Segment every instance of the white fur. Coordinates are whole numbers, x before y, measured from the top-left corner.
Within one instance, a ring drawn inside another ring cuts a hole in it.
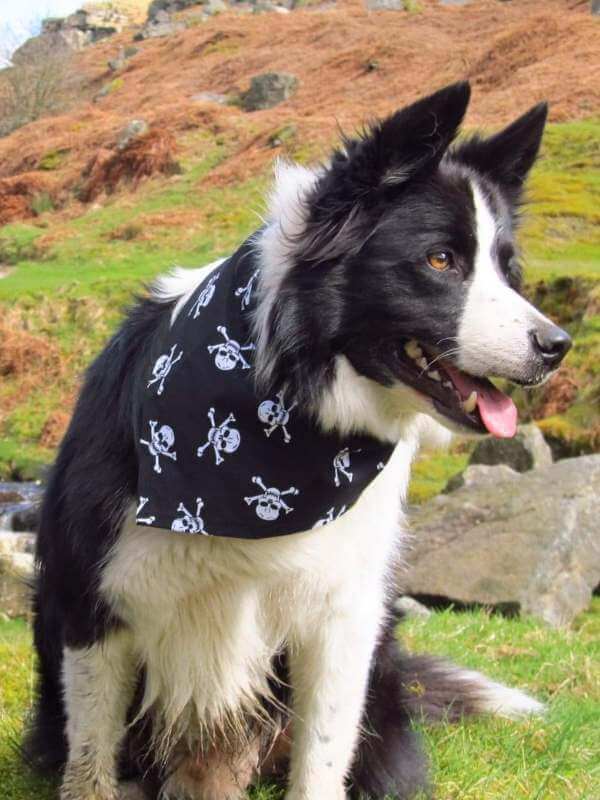
[[[291,253],[295,241],[304,231],[308,212],[307,197],[321,174],[318,169],[310,169],[294,164],[279,161],[277,165],[274,186],[269,198],[266,227],[256,242],[256,246],[262,267],[258,280],[258,302],[253,324],[257,349],[255,367],[259,378],[268,378],[271,368],[266,356],[266,346],[268,334],[268,323],[273,304],[283,280],[292,265]]]
[[[477,247],[473,276],[469,285],[465,307],[460,322],[458,336],[459,351],[457,360],[460,368],[473,375],[484,376],[495,374],[521,381],[528,377],[526,369],[532,355],[531,330],[540,325],[551,325],[550,321],[515,291],[508,286],[494,258],[494,241],[497,233],[495,221],[482,192],[475,181],[471,181],[476,211]]]
[[[540,715],[545,712],[545,706],[541,703],[523,692],[506,686],[490,679],[480,673],[470,670],[453,668],[452,673],[454,678],[461,680],[475,687],[478,694],[477,708],[479,712],[489,713],[510,719],[517,720],[531,716]]]
[[[181,310],[200,283],[213,271],[227,259],[221,258],[199,268],[191,269],[176,267],[164,275],[158,277],[151,286],[151,295],[156,301],[165,303],[177,300],[171,315],[171,324],[173,324]]]

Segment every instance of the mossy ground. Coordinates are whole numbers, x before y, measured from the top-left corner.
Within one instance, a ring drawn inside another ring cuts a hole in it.
[[[71,405],[84,369],[117,324],[123,310],[145,282],[174,265],[195,266],[229,252],[259,224],[270,175],[258,174],[241,185],[217,187],[210,185],[211,171],[228,158],[232,146],[226,135],[213,137],[196,130],[180,143],[183,174],[149,181],[136,193],[121,194],[73,219],[54,212],[43,213],[34,224],[7,225],[0,230],[0,261],[14,268],[0,283],[0,312],[4,330],[25,331],[60,352],[61,369],[50,377],[33,363],[23,372],[7,371],[0,385],[0,477],[30,477],[50,458],[55,441],[45,433],[50,415]],[[522,234],[528,283],[537,300],[573,332],[577,344],[567,363],[580,389],[571,407],[545,423],[551,434],[572,443],[574,453],[597,448],[600,435],[600,128],[598,120],[549,125],[542,157],[532,175],[529,206]],[[435,474],[445,481],[454,456],[437,463],[431,475],[418,470],[413,496],[420,499],[441,488]],[[535,413],[536,396],[515,392],[526,417]],[[422,478],[429,488],[417,485]]]
[[[411,650],[441,654],[464,666],[479,669],[497,680],[525,689],[549,705],[547,717],[516,723],[490,717],[422,729],[432,761],[437,800],[597,800],[600,796],[600,740],[596,732],[600,709],[600,598],[595,600],[590,611],[580,616],[571,630],[552,630],[531,619],[508,619],[482,611],[457,613],[450,610],[435,613],[429,618],[412,620],[402,626],[401,637]],[[21,735],[24,717],[32,699],[34,666],[30,631],[25,621],[0,622],[0,781],[2,800],[56,800],[56,784],[33,777],[20,762],[15,749]],[[281,792],[267,785],[253,793],[253,800],[280,800]]]

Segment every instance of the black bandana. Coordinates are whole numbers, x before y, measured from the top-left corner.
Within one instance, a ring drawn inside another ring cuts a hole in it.
[[[218,267],[196,288],[163,340],[161,354],[152,368],[141,410],[141,426],[136,435],[139,461],[137,523],[179,532],[256,539],[305,531],[328,523],[345,514],[390,458],[393,447],[368,436],[324,434],[293,400],[280,392],[268,397],[257,396],[252,369],[254,351],[249,320],[259,269],[252,249],[247,242],[230,258]]]

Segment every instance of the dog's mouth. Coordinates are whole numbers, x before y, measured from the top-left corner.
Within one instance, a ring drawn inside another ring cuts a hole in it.
[[[414,338],[400,342],[397,348],[396,368],[398,377],[412,388],[429,398],[437,412],[457,425],[479,433],[489,433],[498,438],[509,438],[515,435],[518,416],[514,401],[498,389],[486,378],[476,377],[462,371],[445,359],[419,343]]]

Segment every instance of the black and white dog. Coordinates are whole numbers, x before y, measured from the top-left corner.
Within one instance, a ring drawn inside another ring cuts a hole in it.
[[[265,493],[244,499],[272,533],[251,539],[204,529],[212,497],[182,500],[180,519],[158,529],[139,487],[140,440],[155,474],[179,466],[184,443],[176,425],[140,429],[140,416],[147,395],[167,397],[169,382],[183,365],[175,345],[163,352],[169,334],[183,317],[199,322],[234,258],[199,270],[180,270],[158,281],[92,365],[47,487],[38,539],[39,576],[35,597],[35,642],[39,658],[39,692],[25,752],[36,766],[63,770],[61,800],[115,800],[136,795],[145,776],[162,799],[239,800],[252,780],[290,743],[286,800],[342,800],[346,797],[407,798],[426,787],[424,760],[409,719],[488,711],[514,716],[539,712],[539,702],[481,676],[432,659],[405,656],[396,647],[389,613],[390,577],[405,536],[401,505],[419,443],[443,429],[510,437],[517,421],[513,403],[486,379],[491,374],[529,387],[541,383],[559,366],[571,339],[521,297],[519,258],[514,238],[524,180],[537,155],[548,109],[540,104],[492,138],[473,137],[452,145],[469,100],[469,85],[460,82],[397,112],[336,151],[330,163],[315,169],[280,166],[265,225],[246,244],[253,268],[235,294],[242,308],[254,297],[248,344],[243,347],[220,325],[215,348],[219,371],[251,375],[256,398],[279,398],[257,413],[269,441],[286,446],[293,433],[291,413],[323,437],[364,437],[387,451],[387,457],[349,508],[330,508],[318,525],[280,536],[275,526],[293,521],[296,496],[260,483]],[[223,470],[240,442],[240,434],[221,427],[235,418],[210,408],[211,429],[205,446],[207,405],[198,397],[204,427],[192,454],[202,470]],[[338,462],[337,485],[353,482],[349,451]]]

